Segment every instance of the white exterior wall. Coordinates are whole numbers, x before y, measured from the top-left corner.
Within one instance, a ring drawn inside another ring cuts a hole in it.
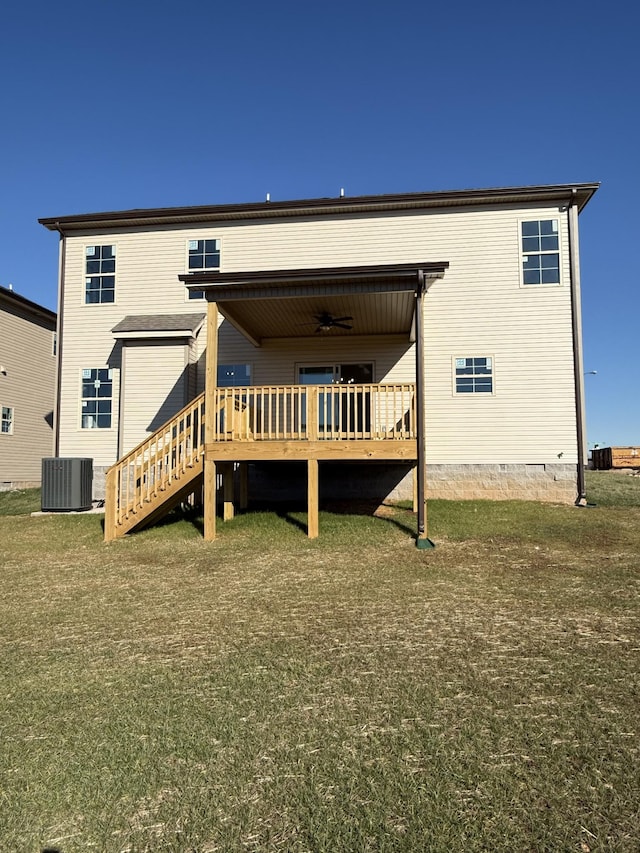
[[[80,369],[108,365],[115,342],[110,330],[126,315],[204,311],[205,302],[189,300],[177,276],[186,271],[187,240],[207,237],[221,240],[221,268],[224,272],[275,269],[448,261],[450,265],[443,280],[435,283],[425,299],[427,462],[452,464],[577,462],[572,350],[567,214],[556,207],[530,206],[520,208],[491,206],[420,212],[298,218],[263,221],[226,222],[205,227],[163,227],[154,232],[134,229],[67,238],[64,307],[64,340],[61,413],[61,455],[91,455],[97,465],[110,465],[116,458],[117,434],[116,417],[113,430],[80,430]],[[219,363],[250,362],[253,384],[275,384],[296,382],[295,364],[374,361],[376,381],[415,381],[414,349],[401,339],[344,337],[274,340],[257,349],[226,324],[220,330]],[[561,285],[521,286],[520,220],[559,219],[561,250]],[[116,304],[84,305],[84,248],[95,243],[117,245]],[[454,391],[453,357],[486,356],[494,358],[494,394],[456,395]],[[114,370],[114,415],[118,406],[119,370]],[[202,370],[198,369],[198,385],[202,389]]]
[[[183,341],[144,341],[128,342],[123,348],[123,388],[121,406],[121,437],[118,455],[123,455],[145,439],[186,405],[189,384],[188,380],[189,348]]]

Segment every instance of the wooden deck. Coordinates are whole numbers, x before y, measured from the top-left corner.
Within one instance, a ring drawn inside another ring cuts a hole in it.
[[[204,489],[206,538],[215,538],[216,469],[222,476],[226,519],[233,515],[233,501],[229,491],[234,462],[307,460],[309,467],[309,536],[317,535],[317,464],[323,460],[397,460],[413,462],[417,459],[417,438],[414,383],[399,384],[376,384],[257,386],[214,389],[211,421],[205,409],[205,394],[200,395],[155,433],[123,457],[108,470],[105,509],[105,540],[110,540],[155,522],[189,494]]]

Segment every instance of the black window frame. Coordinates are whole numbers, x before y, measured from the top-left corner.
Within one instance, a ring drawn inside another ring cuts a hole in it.
[[[0,435],[13,435],[15,418],[15,408],[11,406],[6,406],[2,405],[0,408]],[[9,426],[5,430],[5,425]],[[5,417],[5,411],[7,414]]]
[[[116,248],[116,244],[93,244],[85,247],[85,304],[115,304]]]
[[[188,272],[216,271],[220,269],[220,257],[221,255],[220,238],[215,238],[205,237],[203,238],[188,239],[187,244],[187,268]],[[204,291],[188,289],[188,300],[204,298]]]
[[[113,418],[113,369],[108,368],[82,368],[81,373],[81,429],[111,429]],[[85,423],[86,418],[94,418],[94,423]],[[93,392],[89,391],[93,385]]]
[[[520,238],[522,283],[525,287],[560,284],[560,248],[559,219],[555,218],[548,219],[524,220],[520,221]]]
[[[453,360],[454,395],[463,397],[479,395],[493,395],[495,391],[495,360],[493,356],[486,355],[482,356],[456,356]]]

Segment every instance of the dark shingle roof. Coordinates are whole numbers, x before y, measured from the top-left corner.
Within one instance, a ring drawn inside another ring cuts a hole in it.
[[[144,335],[145,333],[162,332],[166,333],[187,332],[194,335],[205,319],[207,314],[201,313],[187,313],[185,314],[143,315],[127,315],[117,325],[113,327],[112,332],[116,335],[123,333],[129,334],[139,332]]]

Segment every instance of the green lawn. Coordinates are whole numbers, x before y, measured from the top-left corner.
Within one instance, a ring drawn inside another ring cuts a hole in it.
[[[321,539],[311,542],[303,534],[304,513],[250,513],[220,527],[220,540],[205,544],[194,520],[176,517],[169,523],[104,546],[99,515],[29,517],[39,500],[35,492],[0,494],[0,851],[76,853],[271,851],[634,851],[640,850],[639,672],[640,479],[595,471],[588,476],[589,500],[599,506],[587,509],[526,503],[430,502],[430,534],[439,546],[432,552],[414,548],[415,519],[408,510],[396,509],[381,517],[321,513]]]

